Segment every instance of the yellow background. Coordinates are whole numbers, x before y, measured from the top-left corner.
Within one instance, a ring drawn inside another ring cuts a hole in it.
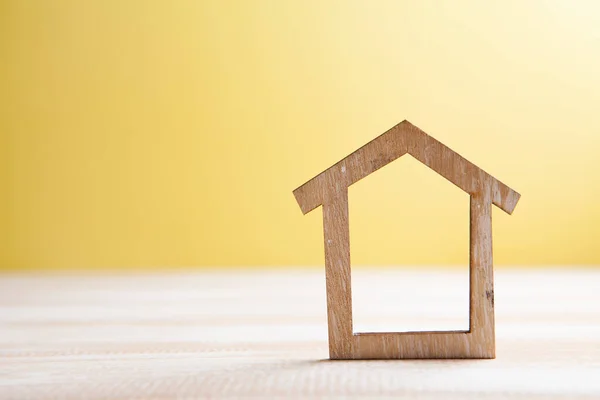
[[[195,266],[321,265],[323,259],[320,209],[302,217],[291,190],[405,118],[523,194],[513,216],[494,210],[494,252],[497,265],[600,264],[600,24],[600,7],[596,1],[411,1],[300,1],[52,1],[0,0],[0,244],[2,269],[137,268]],[[468,259],[468,196],[411,158],[403,158],[350,189],[352,257],[355,264],[465,264]]]

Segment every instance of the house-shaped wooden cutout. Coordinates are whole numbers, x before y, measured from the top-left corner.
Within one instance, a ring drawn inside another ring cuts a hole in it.
[[[304,214],[322,205],[323,211],[329,345],[330,359],[467,358],[495,358],[494,300],[492,250],[491,207],[492,203],[511,215],[520,197],[518,193],[490,175],[407,121],[403,121],[296,189],[293,193]],[[348,187],[354,183],[407,153],[435,171],[470,195],[470,308],[469,331],[402,332],[396,333],[353,333],[348,206]]]

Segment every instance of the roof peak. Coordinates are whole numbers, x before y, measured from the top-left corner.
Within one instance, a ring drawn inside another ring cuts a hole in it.
[[[445,145],[435,139],[405,119],[299,187],[293,192],[304,214],[323,204],[329,185],[342,185],[349,186],[395,160],[405,154],[409,154],[469,194],[473,195],[489,189],[493,204],[510,214],[514,209],[520,197],[519,193],[510,188]]]

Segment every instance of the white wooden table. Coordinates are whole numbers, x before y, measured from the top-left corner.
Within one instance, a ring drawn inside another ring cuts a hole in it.
[[[496,270],[496,302],[497,360],[328,361],[324,272],[320,269],[292,269],[283,267],[266,270],[230,270],[226,272],[200,272],[24,275],[0,275],[0,399],[99,398],[186,398],[255,397],[266,398],[401,397],[426,399],[567,398],[600,399],[600,270],[574,269]],[[465,329],[468,325],[468,271],[424,268],[412,269],[361,269],[353,272],[355,331],[381,330],[388,331],[423,329]]]

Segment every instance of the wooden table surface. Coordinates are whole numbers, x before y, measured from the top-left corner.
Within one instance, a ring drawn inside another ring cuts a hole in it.
[[[526,399],[571,398],[600,399],[600,270],[568,268],[496,269],[496,302],[497,360],[328,361],[324,271],[320,269],[292,269],[283,267],[266,270],[244,270],[156,273],[74,274],[6,274],[0,276],[0,399],[155,398],[213,398],[230,397],[289,398],[384,397],[474,399],[518,398]],[[395,331],[421,329],[465,329],[468,325],[468,272],[464,270],[421,268],[410,269],[368,268],[352,271],[355,331]]]

